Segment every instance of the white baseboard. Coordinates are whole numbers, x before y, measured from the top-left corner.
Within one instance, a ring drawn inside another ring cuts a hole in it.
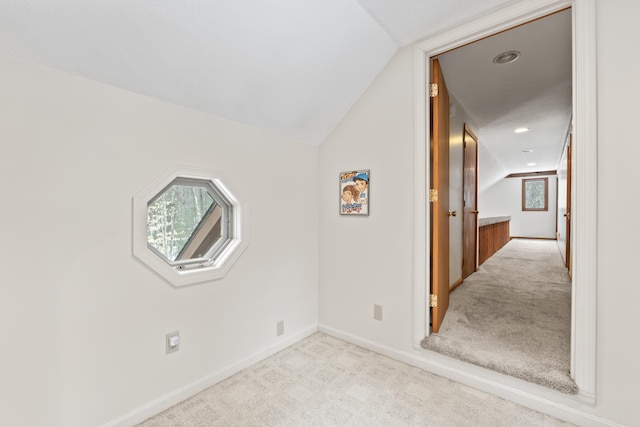
[[[258,351],[228,366],[156,399],[114,420],[103,425],[102,427],[125,427],[132,426],[145,420],[179,403],[243,370],[296,343],[318,331],[317,323],[304,328],[298,332],[278,341],[274,344]]]
[[[579,394],[575,396],[567,395],[499,373],[422,349],[416,349],[419,353],[411,353],[397,350],[321,324],[317,327],[319,331],[391,358],[425,370],[480,390],[487,392],[529,408],[555,417],[574,424],[586,427],[625,427],[614,422],[585,411],[593,406],[592,396],[587,396]]]

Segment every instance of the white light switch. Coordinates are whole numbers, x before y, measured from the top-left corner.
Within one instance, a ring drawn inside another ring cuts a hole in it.
[[[173,348],[179,345],[180,341],[180,340],[179,336],[173,336],[169,337],[169,347]]]
[[[179,333],[180,332],[176,331],[171,333],[166,334],[166,354],[169,354],[178,351],[180,347],[180,338]]]

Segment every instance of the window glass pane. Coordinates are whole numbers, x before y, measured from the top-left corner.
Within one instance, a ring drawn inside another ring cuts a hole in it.
[[[202,186],[179,185],[173,184],[148,205],[147,214],[147,243],[170,261],[203,257],[221,236],[220,225],[221,210],[207,189]],[[202,246],[205,241],[209,243]]]
[[[218,171],[194,167],[181,166],[171,168],[155,179],[133,197],[133,255],[174,286],[179,287],[223,278],[248,245],[248,232],[245,226],[247,214],[246,206],[240,204],[232,192],[224,183]]]
[[[544,198],[545,194],[544,187],[544,182],[538,181],[534,181],[532,182],[528,182],[526,186],[526,194],[527,206],[531,209],[540,209],[544,208]]]
[[[548,178],[543,178],[539,179],[523,179],[523,210],[542,210],[546,211],[548,209],[547,202]]]

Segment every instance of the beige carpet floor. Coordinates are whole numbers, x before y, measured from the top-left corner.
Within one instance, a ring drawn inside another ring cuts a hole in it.
[[[562,262],[556,242],[547,240],[513,239],[484,263],[455,290],[450,294],[450,305],[439,332],[428,337],[421,343],[423,347],[451,357],[481,366],[568,394],[577,393],[577,387],[570,377],[571,297],[571,284],[567,271]]]
[[[193,426],[447,426],[501,427],[512,426],[571,426],[562,421],[386,357],[324,334],[317,333],[296,344],[215,385],[178,405],[140,424],[144,427]]]

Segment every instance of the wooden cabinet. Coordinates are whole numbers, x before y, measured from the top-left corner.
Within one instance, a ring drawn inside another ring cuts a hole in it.
[[[479,265],[480,265],[510,241],[510,217],[505,217],[483,218],[479,220]]]

